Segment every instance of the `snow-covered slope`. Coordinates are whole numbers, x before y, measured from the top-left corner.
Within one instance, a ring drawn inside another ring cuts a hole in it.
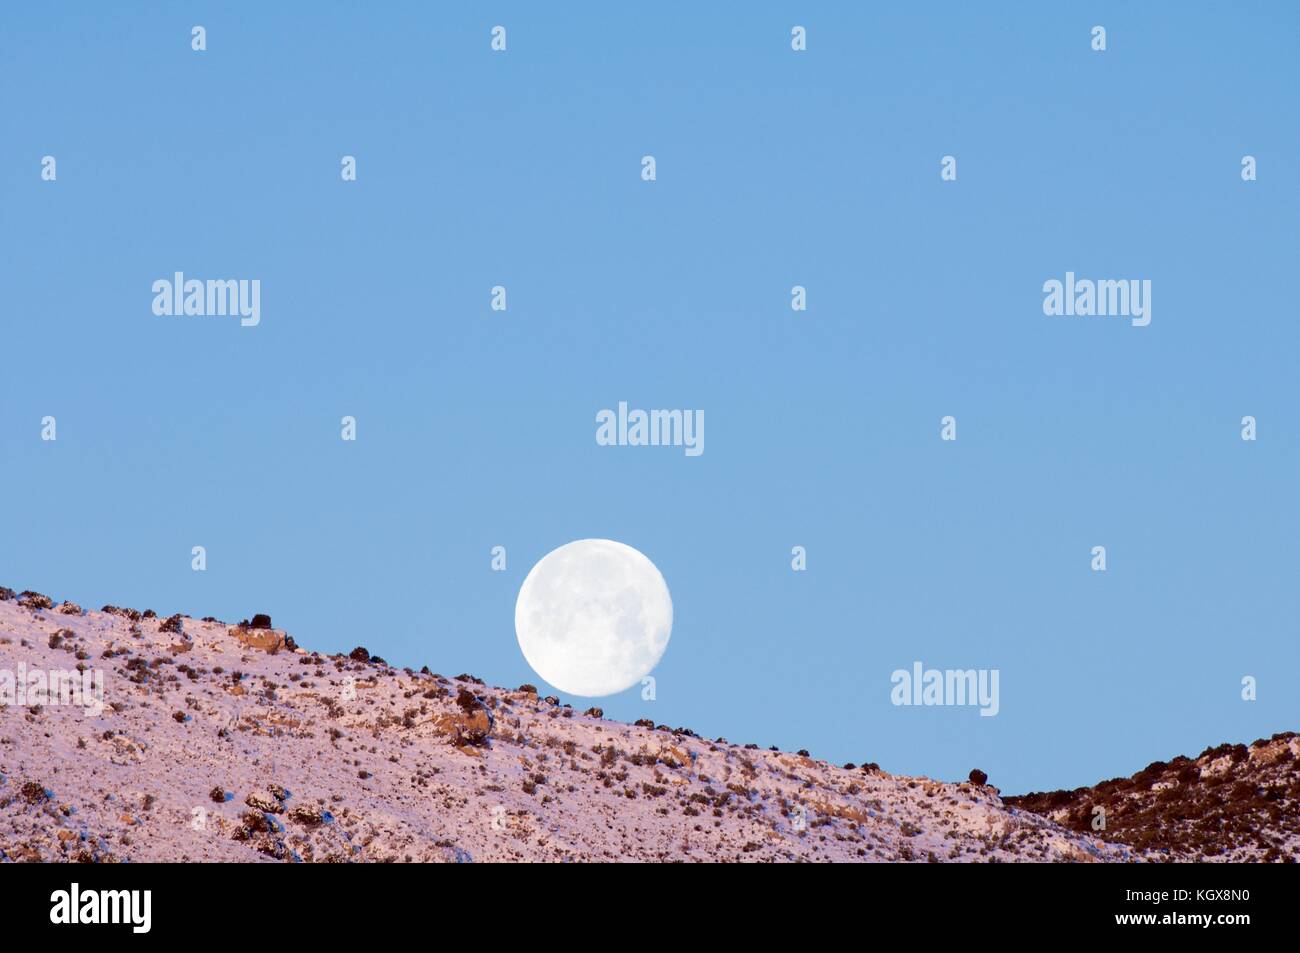
[[[65,704],[0,707],[0,860],[407,861],[721,860],[732,861],[1084,861],[1129,859],[1129,850],[1062,827],[1036,814],[1006,808],[994,788],[888,775],[875,767],[834,766],[799,755],[749,748],[650,726],[615,723],[536,696],[534,691],[494,689],[473,680],[395,669],[358,651],[351,657],[310,654],[278,630],[177,617],[166,620],[125,609],[86,612],[33,595],[1,592],[0,665],[10,674],[87,669],[104,677],[103,712]]]

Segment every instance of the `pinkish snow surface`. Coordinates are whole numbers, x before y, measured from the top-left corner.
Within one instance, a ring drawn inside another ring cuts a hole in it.
[[[71,670],[80,662],[104,674],[106,708],[98,717],[75,706],[0,707],[0,860],[264,861],[797,861],[1084,861],[1129,859],[1129,849],[1064,829],[1040,816],[1004,807],[995,789],[837,767],[789,753],[750,749],[586,716],[533,695],[287,648],[273,652],[242,642],[228,625],[183,618],[183,636],[159,630],[162,620],[24,607],[13,599],[0,602],[0,670]],[[462,687],[479,696],[485,711],[467,711],[456,703]],[[491,715],[490,736],[477,746],[474,729],[486,726]],[[254,629],[245,638],[278,638]]]

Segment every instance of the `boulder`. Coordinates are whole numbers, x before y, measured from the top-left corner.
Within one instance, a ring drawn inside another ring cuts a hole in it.
[[[257,792],[252,792],[245,798],[245,805],[265,813],[274,814],[283,813],[284,809],[283,804],[276,798]]]
[[[239,625],[229,628],[229,634],[237,640],[246,646],[273,654],[286,647],[286,635],[282,630],[255,628]]]

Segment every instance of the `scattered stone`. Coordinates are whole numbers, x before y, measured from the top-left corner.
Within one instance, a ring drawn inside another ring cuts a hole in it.
[[[27,803],[33,805],[43,802],[48,799],[49,794],[41,783],[34,781],[28,781],[21,786],[20,794]]]
[[[292,809],[288,816],[291,820],[309,827],[315,827],[325,822],[325,812],[321,809],[313,806],[301,805]]]
[[[268,814],[281,814],[284,810],[282,803],[274,798],[262,794],[258,792],[252,792],[245,798],[245,804],[250,807]]]
[[[288,851],[283,841],[269,836],[265,836],[258,839],[255,847],[259,852],[278,860],[284,860],[288,855]]]
[[[237,841],[246,842],[252,840],[255,835],[264,835],[276,833],[278,829],[277,823],[260,810],[251,810],[243,813],[240,818],[241,824],[232,834],[232,839]]]

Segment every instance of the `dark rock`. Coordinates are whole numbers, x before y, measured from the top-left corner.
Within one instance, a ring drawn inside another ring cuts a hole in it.
[[[19,594],[17,598],[19,605],[27,608],[40,610],[53,608],[53,601],[47,596],[33,591],[27,590]]]
[[[471,692],[463,688],[459,687],[456,702],[467,714],[483,708],[484,706],[480,699]]]
[[[288,850],[282,840],[268,836],[264,836],[257,841],[255,846],[258,851],[277,860],[283,860],[287,858],[288,854]]]
[[[313,806],[301,805],[292,809],[289,813],[289,819],[309,827],[314,827],[324,823],[326,814],[322,809]]]
[[[283,805],[280,801],[257,792],[252,792],[245,798],[245,805],[268,814],[278,814],[283,813],[284,809]]]

